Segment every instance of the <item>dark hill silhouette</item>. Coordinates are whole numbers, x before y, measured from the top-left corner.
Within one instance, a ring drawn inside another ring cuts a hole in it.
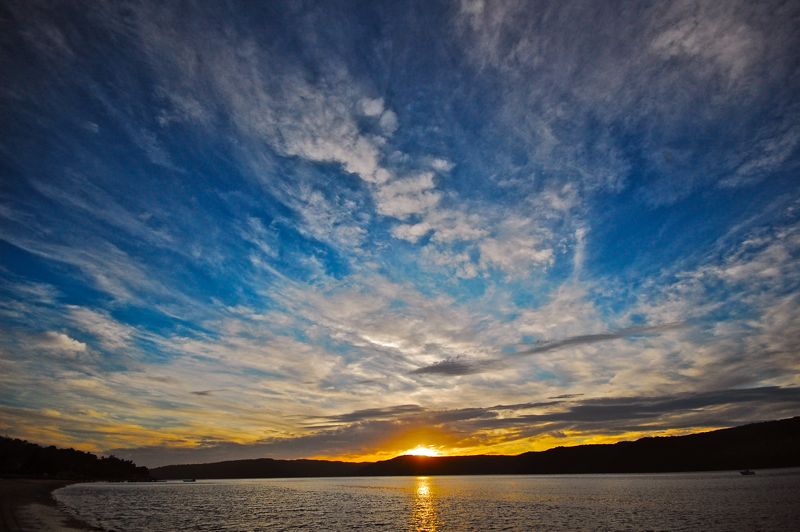
[[[159,479],[197,478],[213,479],[232,478],[276,478],[350,476],[358,475],[365,464],[336,461],[297,459],[299,460],[278,460],[267,458],[258,459],[238,460],[203,464],[181,465],[171,465],[155,468],[150,471],[153,477]]]
[[[78,480],[146,480],[150,478],[147,467],[138,467],[131,461],[119,459],[113,456],[99,457],[94,454],[73,449],[58,448],[54,446],[44,447],[23,440],[4,437],[0,437],[0,477],[52,478]]]
[[[153,478],[264,478],[287,477],[495,474],[623,473],[722,470],[800,466],[800,416],[789,419],[759,423],[683,436],[653,437],[607,445],[584,445],[572,447],[560,447],[541,452],[529,452],[514,456],[490,455],[439,457],[402,456],[389,460],[371,463],[354,463],[314,460],[281,460],[265,459],[243,460],[202,464],[172,465],[155,468],[150,471]]]

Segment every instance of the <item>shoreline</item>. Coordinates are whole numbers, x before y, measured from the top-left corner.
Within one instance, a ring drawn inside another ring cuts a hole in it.
[[[54,490],[83,481],[77,480],[39,479],[21,478],[1,478],[0,483],[0,531],[54,531],[65,532],[99,530],[76,518],[62,510],[53,496]]]

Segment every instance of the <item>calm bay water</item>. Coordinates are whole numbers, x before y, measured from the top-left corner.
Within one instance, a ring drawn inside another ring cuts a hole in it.
[[[77,517],[104,529],[140,531],[205,530],[355,530],[578,530],[582,529],[717,530],[800,530],[800,469],[762,471],[748,478],[732,472],[637,475],[492,476],[401,477],[221,480],[136,484],[98,483],[74,485],[55,491],[56,499]]]

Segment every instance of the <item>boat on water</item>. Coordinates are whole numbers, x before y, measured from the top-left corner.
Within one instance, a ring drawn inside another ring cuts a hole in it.
[[[194,478],[190,479],[184,479],[181,481],[186,482],[196,482],[196,479],[192,479]]]
[[[749,470],[751,469],[748,469],[740,471],[740,474],[746,476],[755,475],[755,471]]]

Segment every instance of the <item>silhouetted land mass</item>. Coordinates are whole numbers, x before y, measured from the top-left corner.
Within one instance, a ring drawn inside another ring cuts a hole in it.
[[[160,479],[193,478],[262,478],[295,477],[430,475],[525,474],[630,473],[757,469],[800,466],[800,416],[789,419],[766,422],[684,436],[652,437],[606,445],[584,445],[572,447],[560,447],[540,452],[529,452],[514,456],[489,455],[441,457],[402,456],[389,460],[371,463],[355,463],[314,460],[284,460],[260,459],[198,464],[164,466],[150,470],[152,477]]]
[[[99,457],[94,454],[73,449],[64,449],[53,446],[45,447],[19,439],[0,437],[0,477],[46,478],[80,480],[150,480],[148,468],[137,466],[131,461],[120,459],[113,456]]]
[[[357,476],[364,467],[371,464],[334,461],[298,459],[299,460],[279,460],[267,458],[259,459],[237,460],[203,464],[173,465],[160,467],[150,470],[152,477],[158,479],[201,478],[210,479],[239,478],[272,478]]]

